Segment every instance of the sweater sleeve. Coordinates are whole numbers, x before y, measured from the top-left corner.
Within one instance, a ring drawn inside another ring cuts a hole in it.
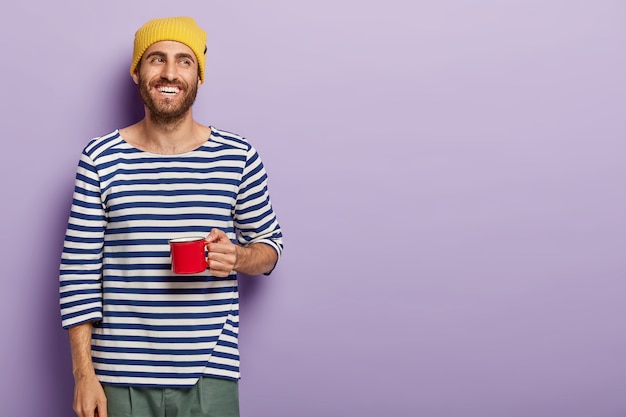
[[[272,247],[280,258],[283,248],[283,238],[282,231],[272,207],[267,184],[267,175],[260,157],[255,149],[251,145],[247,153],[245,166],[243,172],[234,214],[235,226],[239,230],[238,242],[243,245],[248,245],[254,243],[265,243]]]
[[[60,303],[62,326],[66,328],[89,321],[98,321],[102,319],[102,258],[106,215],[102,201],[99,176],[94,163],[84,151],[78,165],[72,204],[61,258],[60,271]]]

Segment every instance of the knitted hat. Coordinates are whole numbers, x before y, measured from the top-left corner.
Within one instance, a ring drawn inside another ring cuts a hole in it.
[[[151,20],[144,24],[135,34],[134,48],[130,73],[133,74],[144,52],[153,44],[160,41],[175,41],[180,42],[188,46],[193,51],[196,56],[199,67],[200,80],[204,83],[204,74],[206,59],[206,45],[207,35],[205,31],[199,27],[193,18],[189,17],[171,17],[169,18],[160,18]]]

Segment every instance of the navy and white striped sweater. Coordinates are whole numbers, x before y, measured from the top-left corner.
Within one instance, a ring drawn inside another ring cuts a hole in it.
[[[212,128],[211,137],[196,150],[179,155],[160,155],[139,150],[128,144],[117,131],[91,141],[84,150],[78,166],[73,200],[60,267],[60,298],[63,328],[93,320],[92,355],[97,375],[102,383],[125,385],[168,386],[192,386],[201,375],[235,379],[239,378],[238,327],[239,315],[237,276],[234,272],[227,278],[214,277],[209,272],[188,276],[177,276],[171,273],[168,240],[177,237],[207,235],[213,227],[223,230],[231,240],[241,244],[262,243],[270,245],[280,256],[283,247],[282,232],[272,208],[267,187],[267,176],[258,153],[246,140],[236,135]]]

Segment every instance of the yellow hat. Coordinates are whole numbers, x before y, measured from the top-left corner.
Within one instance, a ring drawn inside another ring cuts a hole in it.
[[[193,18],[189,17],[171,17],[169,18],[160,18],[151,20],[144,24],[135,34],[134,48],[130,73],[133,74],[144,52],[153,44],[160,41],[175,41],[180,42],[188,46],[193,51],[196,56],[199,67],[200,79],[204,83],[204,74],[206,59],[206,45],[207,35],[205,31],[199,27]]]

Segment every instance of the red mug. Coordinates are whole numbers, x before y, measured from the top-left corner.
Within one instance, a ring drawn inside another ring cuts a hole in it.
[[[171,260],[171,269],[174,274],[196,274],[205,271],[208,267],[208,259],[205,254],[208,244],[203,237],[193,236],[195,237],[187,237],[177,238],[169,240]]]

